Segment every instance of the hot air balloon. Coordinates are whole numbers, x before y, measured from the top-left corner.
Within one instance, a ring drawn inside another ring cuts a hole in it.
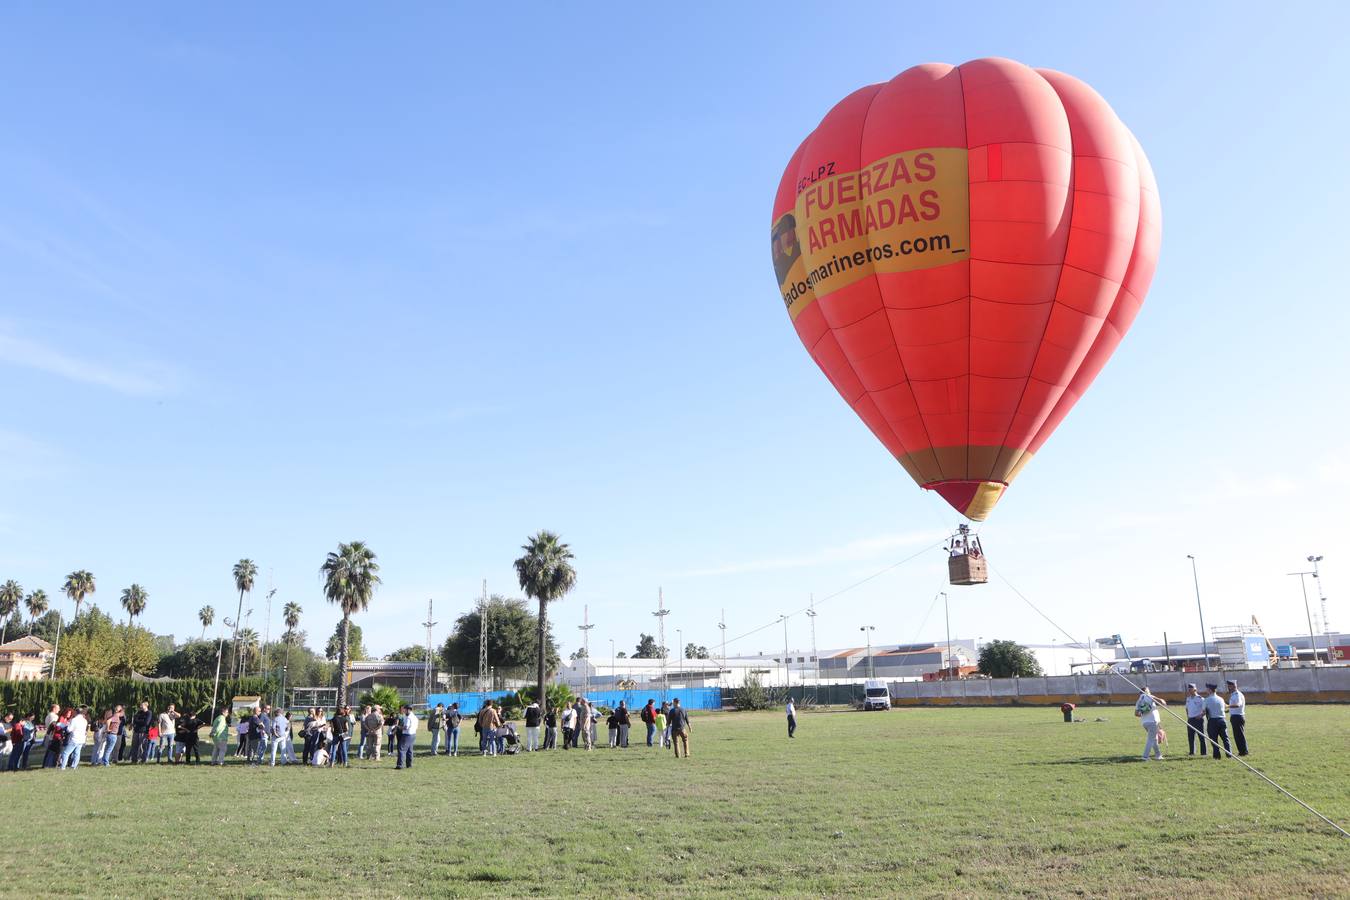
[[[919,486],[936,492],[971,521],[982,521],[1102,369],[1136,316],[1152,279],[1160,243],[1160,209],[1155,179],[1138,142],[1097,92],[1071,76],[992,57],[955,66],[926,63],[854,92],[839,102],[797,148],[782,176],[772,212],[772,258],[783,301],[800,340],[836,389]]]

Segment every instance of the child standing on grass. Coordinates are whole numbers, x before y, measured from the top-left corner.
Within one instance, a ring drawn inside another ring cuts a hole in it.
[[[666,705],[663,703],[662,707],[656,712],[654,719],[656,732],[659,736],[657,744],[658,749],[663,749],[668,746],[669,736],[667,726]]]
[[[612,711],[607,718],[608,734],[608,746],[612,749],[617,747],[618,743],[618,735],[619,731],[617,714]]]

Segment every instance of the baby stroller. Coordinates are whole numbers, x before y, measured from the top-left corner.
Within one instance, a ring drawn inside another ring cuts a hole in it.
[[[501,737],[503,747],[500,752],[506,755],[514,755],[521,752],[521,747],[519,738],[513,725],[508,725]]]

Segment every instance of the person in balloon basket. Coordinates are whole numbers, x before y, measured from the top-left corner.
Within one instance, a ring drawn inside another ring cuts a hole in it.
[[[1207,682],[1204,694],[1204,707],[1207,720],[1207,735],[1212,748],[1212,758],[1220,759],[1219,743],[1222,742],[1224,754],[1231,756],[1231,752],[1225,717],[1226,705],[1223,699],[1219,694],[1217,684]]]
[[[1188,755],[1194,756],[1196,751],[1196,744],[1198,740],[1200,756],[1206,756],[1205,717],[1205,698],[1200,695],[1198,687],[1195,683],[1188,683],[1185,704],[1187,721]]]
[[[1227,701],[1232,739],[1238,756],[1246,756],[1249,751],[1245,737],[1245,696],[1239,689],[1235,680],[1227,680],[1226,685],[1230,693]]]
[[[1159,738],[1160,722],[1160,708],[1166,705],[1166,701],[1151,694],[1151,689],[1145,686],[1136,703],[1134,714],[1140,719],[1146,733],[1146,741],[1143,753],[1143,760],[1148,761],[1151,755],[1157,760],[1163,760]]]
[[[689,758],[688,736],[691,729],[691,724],[687,711],[681,706],[679,698],[675,698],[672,703],[669,715],[671,739],[675,755],[678,759],[681,755],[681,747],[683,747],[683,757]]]

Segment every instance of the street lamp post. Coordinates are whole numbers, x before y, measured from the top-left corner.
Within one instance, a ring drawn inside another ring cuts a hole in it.
[[[617,685],[617,677],[615,671],[616,667],[615,642],[612,638],[609,641],[611,645],[611,681],[615,683],[611,686],[616,689]]]
[[[1198,583],[1198,573],[1196,563],[1196,556],[1188,554],[1188,558],[1192,562],[1193,574],[1198,612],[1200,621],[1202,636],[1202,644],[1204,656],[1203,664],[1204,670],[1209,671],[1209,657],[1206,634],[1201,603],[1200,591]]]
[[[1315,668],[1318,664],[1318,651],[1316,642],[1314,629],[1312,623],[1308,598],[1306,587],[1306,576],[1314,574],[1313,572],[1297,572],[1295,573],[1287,573],[1291,576],[1296,576],[1300,577],[1305,608],[1305,614],[1307,619],[1312,650],[1312,664]]]
[[[211,714],[214,716],[219,683],[220,679],[221,661],[223,653],[223,648],[224,632],[222,631],[219,640],[218,646],[217,663],[213,688],[213,693],[211,707]],[[227,629],[233,629],[236,625],[228,617],[224,617],[223,623]]]
[[[875,630],[874,626],[870,625],[861,626],[859,630],[865,633],[867,645],[867,662],[868,678],[872,679],[874,676],[872,653],[870,642],[870,633]]]
[[[787,626],[788,616],[780,613],[784,628],[784,663],[785,687],[790,688],[790,660],[788,654],[788,631]]]
[[[682,629],[677,629],[677,638],[680,655],[677,664],[677,675],[682,685],[684,681],[683,676],[684,659],[685,655],[684,643],[682,636]]]
[[[950,630],[949,604],[947,592],[940,592],[944,602],[944,613],[947,643],[947,656],[944,668],[952,668],[952,646]]]

